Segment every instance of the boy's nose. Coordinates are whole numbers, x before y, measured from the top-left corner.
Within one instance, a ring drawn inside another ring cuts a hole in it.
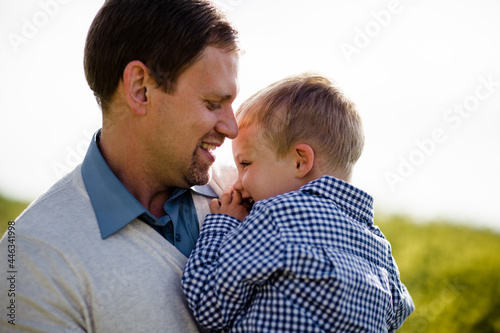
[[[242,192],[244,188],[243,189],[242,183],[240,179],[237,179],[233,185],[233,189],[237,191]]]
[[[241,186],[241,182],[238,178],[234,183],[233,185],[233,189],[236,191],[240,192],[243,191],[243,186]]]

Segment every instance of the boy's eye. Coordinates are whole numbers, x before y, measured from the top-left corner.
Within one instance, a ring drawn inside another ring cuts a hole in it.
[[[245,161],[241,161],[243,162],[240,162],[240,165],[244,168],[248,166],[249,164],[250,166],[250,163]]]

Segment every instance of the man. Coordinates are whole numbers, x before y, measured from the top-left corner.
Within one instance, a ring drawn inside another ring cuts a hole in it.
[[[38,199],[15,221],[15,260],[11,268],[15,275],[14,316],[1,315],[0,331],[60,332],[196,332],[200,330],[185,302],[179,281],[187,258],[195,244],[203,217],[209,211],[208,203],[219,189],[212,180],[211,186],[195,186],[206,184],[210,178],[209,168],[214,161],[213,150],[227,138],[236,138],[237,128],[231,105],[237,93],[237,72],[238,52],[236,32],[220,13],[207,0],[107,0],[90,27],[85,48],[84,66],[87,80],[103,111],[103,127],[93,138],[83,163]],[[0,243],[0,267],[7,267],[8,240],[5,236]],[[6,295],[13,286],[3,277],[0,283],[0,294]]]

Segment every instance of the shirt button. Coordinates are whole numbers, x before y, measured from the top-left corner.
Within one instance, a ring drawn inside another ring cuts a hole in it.
[[[178,242],[180,242],[182,239],[181,235],[178,233],[176,233],[175,241],[176,240]]]

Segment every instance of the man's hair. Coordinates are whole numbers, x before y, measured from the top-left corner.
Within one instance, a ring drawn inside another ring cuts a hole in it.
[[[229,52],[238,52],[237,32],[222,13],[209,0],[106,0],[90,27],[87,37],[84,55],[84,68],[87,81],[103,111],[107,109],[122,77],[125,68],[130,61],[139,60],[146,65],[159,86],[167,93],[174,93],[177,80],[182,73],[197,60],[207,46],[214,46]]]
[[[349,180],[354,165],[360,157],[364,144],[364,137],[361,120],[354,103],[348,99],[335,83],[320,75],[307,73],[296,76],[288,77],[269,86],[258,92],[243,103],[235,114],[240,129],[255,125],[259,126],[259,134],[275,151],[279,159],[287,153],[298,143],[307,143],[312,147],[316,155],[324,164],[328,171],[338,178]]]

